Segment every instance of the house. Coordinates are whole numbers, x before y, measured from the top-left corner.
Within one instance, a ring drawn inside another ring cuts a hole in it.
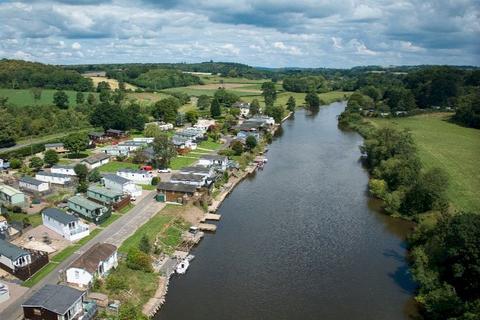
[[[185,137],[177,135],[174,135],[172,138],[172,142],[177,149],[189,149],[194,150],[197,148],[197,144],[190,138]]]
[[[201,187],[205,185],[207,180],[205,176],[199,175],[191,174],[173,173],[170,179],[171,184],[172,183],[179,183],[191,185],[198,187]]]
[[[69,209],[74,212],[78,214],[87,220],[92,221],[97,224],[102,222],[106,219],[111,215],[111,210],[103,205],[92,201],[80,195],[76,195],[68,199],[67,204]]]
[[[48,182],[42,181],[28,176],[24,176],[19,179],[19,186],[21,190],[25,190],[33,192],[46,192],[50,189],[49,184]]]
[[[254,121],[262,123],[266,125],[271,126],[275,125],[275,121],[273,117],[268,116],[264,115],[257,115],[247,120],[247,122],[254,122]]]
[[[97,309],[95,302],[85,302],[86,291],[83,291],[63,285],[58,285],[46,284],[22,304],[23,312],[25,320],[44,320],[48,319],[57,320],[89,320],[94,319]]]
[[[74,166],[68,165],[60,165],[58,164],[51,167],[50,172],[53,173],[61,174],[71,176],[76,176],[75,169],[74,171]]]
[[[149,172],[144,170],[120,169],[116,174],[121,177],[125,178],[139,184],[145,184],[150,185],[152,181],[153,177],[152,173]]]
[[[213,178],[215,176],[215,172],[213,168],[199,165],[195,166],[186,167],[179,169],[179,173],[184,174],[190,174],[203,176],[209,179]]]
[[[103,183],[106,188],[127,194],[134,198],[141,196],[142,192],[142,188],[138,186],[132,181],[120,176],[113,174],[105,174],[102,179]]]
[[[87,166],[87,168],[91,170],[92,169],[102,166],[104,164],[108,163],[110,160],[110,156],[104,153],[98,153],[93,155],[82,160],[81,163]]]
[[[210,167],[212,166],[219,169],[219,170],[224,171],[226,170],[228,162],[228,158],[226,156],[214,155],[205,155],[201,156],[198,162],[199,165]]]
[[[2,239],[0,239],[0,266],[4,269],[10,272],[14,272],[16,269],[20,268],[25,267],[32,263],[32,257],[30,252],[13,244]]]
[[[103,204],[112,205],[122,200],[124,196],[123,192],[115,190],[109,189],[99,186],[92,185],[88,187],[87,192],[87,197],[96,201],[103,203]]]
[[[45,150],[52,150],[56,152],[57,153],[63,153],[67,152],[67,148],[66,150],[63,143],[52,143],[48,144],[44,144]]]
[[[88,134],[88,136],[90,140],[90,144],[93,144],[105,142],[109,138],[102,132],[92,132]]]
[[[208,131],[210,127],[215,125],[215,120],[203,119],[199,119],[195,125],[192,127],[197,128],[203,130],[203,132],[207,132]]]
[[[123,150],[118,147],[118,145],[111,145],[113,146],[109,146],[104,149],[105,154],[116,157],[118,156],[122,156],[127,157],[129,156],[128,150]]]
[[[61,185],[65,185],[69,184],[72,180],[72,176],[63,174],[48,172],[44,171],[40,171],[35,175],[35,179],[53,184]]]
[[[107,131],[106,129],[105,135],[108,137],[115,138],[117,139],[126,137],[127,133],[125,131],[113,129],[108,129]]]
[[[150,122],[145,124],[145,128],[149,125],[154,125],[158,126],[161,131],[165,131],[172,130],[174,128],[173,124],[169,123],[159,122]]]
[[[66,270],[66,282],[83,288],[87,288],[92,284],[94,279],[99,278],[104,278],[110,271],[118,266],[117,247],[113,245],[105,243],[97,243],[89,249],[69,266]]]
[[[154,139],[153,137],[137,137],[133,138],[133,141],[136,142],[141,142],[145,144],[148,144],[153,143]]]
[[[194,196],[196,192],[196,186],[180,183],[164,182],[160,182],[157,186],[158,195],[157,196],[157,200],[164,202],[170,202],[181,203],[185,201],[190,197]]]
[[[22,192],[12,187],[2,184],[0,184],[0,204],[3,204],[9,206],[23,206],[25,203],[25,194]]]
[[[0,157],[0,170],[6,170],[10,168],[10,164],[8,160],[2,159]]]
[[[234,108],[238,108],[240,111],[240,116],[244,117],[244,118],[248,116],[250,112],[250,103],[238,101],[231,106]]]
[[[54,208],[48,208],[42,211],[42,221],[45,226],[51,230],[59,234],[69,241],[73,241],[81,239],[89,235],[90,233],[88,226],[82,223],[78,217],[68,214],[61,210]]]
[[[261,137],[259,132],[257,131],[239,131],[236,136],[236,139],[242,142],[243,143],[245,143],[248,136],[252,136],[255,137],[256,140],[259,141]]]

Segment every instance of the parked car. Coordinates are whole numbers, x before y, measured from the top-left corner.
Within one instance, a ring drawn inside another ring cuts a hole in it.
[[[169,173],[172,171],[168,168],[164,168],[166,169],[158,169],[158,173]]]

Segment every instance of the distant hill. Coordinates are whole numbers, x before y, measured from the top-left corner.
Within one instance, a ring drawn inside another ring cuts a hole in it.
[[[76,70],[67,70],[61,67],[57,66],[19,60],[12,60],[2,59],[0,62],[0,87],[11,89],[23,89],[35,87],[41,88],[52,89],[72,90],[79,91],[89,91],[93,90],[93,85],[91,80],[83,77]]]

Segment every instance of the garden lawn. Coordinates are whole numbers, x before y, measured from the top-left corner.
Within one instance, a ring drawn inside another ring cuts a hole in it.
[[[42,218],[40,213],[33,214],[17,213],[9,212],[9,220],[14,221],[23,222],[24,218],[28,218],[32,226],[33,228],[42,224]]]
[[[171,160],[170,164],[170,168],[173,170],[177,170],[191,165],[195,163],[197,160],[196,158],[178,157],[178,156]]]
[[[203,141],[197,146],[204,149],[214,150],[218,150],[222,145],[221,143],[215,142],[209,138],[208,140],[204,141]]]
[[[118,170],[125,169],[139,169],[139,165],[128,162],[112,161],[109,162],[99,167],[99,171],[102,172],[117,172]]]
[[[480,130],[476,129],[463,127],[448,121],[452,114],[436,113],[403,118],[387,119],[370,119],[375,126],[382,127],[390,125],[401,128],[406,128],[410,130],[417,144],[420,158],[425,168],[439,167],[447,173],[450,179],[447,194],[449,200],[456,209],[475,212],[480,212]]]

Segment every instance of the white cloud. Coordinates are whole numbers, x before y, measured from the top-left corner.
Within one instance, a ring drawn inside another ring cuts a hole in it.
[[[337,49],[341,49],[343,47],[342,43],[342,39],[338,37],[331,37],[331,39],[333,43],[333,47]]]
[[[220,47],[231,53],[235,55],[238,55],[240,53],[240,49],[233,44],[231,43],[227,43],[223,45]]]
[[[72,49],[76,50],[80,50],[81,48],[81,44],[77,42],[75,42],[71,45]]]

